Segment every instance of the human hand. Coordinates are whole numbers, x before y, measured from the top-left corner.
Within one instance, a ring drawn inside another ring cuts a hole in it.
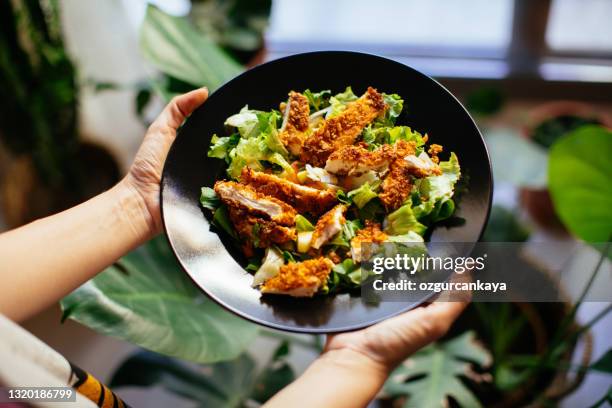
[[[302,376],[284,389],[266,403],[266,407],[282,407],[300,404],[304,406],[327,406],[337,408],[365,406],[375,397],[393,369],[410,355],[445,334],[451,325],[467,305],[467,301],[459,302],[436,302],[412,310],[362,330],[337,334],[328,336],[324,351],[319,358],[315,360]],[[350,390],[345,398],[339,397],[339,390]]]
[[[329,336],[323,353],[342,353],[346,359],[351,354],[359,355],[358,361],[372,369],[386,376],[399,364],[412,354],[445,334],[455,320],[467,306],[468,302],[451,302],[446,301],[431,303],[425,306],[417,308],[362,330],[337,334]]]
[[[205,88],[201,88],[182,95],[174,97],[148,129],[128,173],[121,184],[138,198],[149,237],[156,235],[161,231],[161,217],[159,197],[160,182],[164,163],[170,147],[175,139],[177,130],[188,116],[207,99],[209,91]]]

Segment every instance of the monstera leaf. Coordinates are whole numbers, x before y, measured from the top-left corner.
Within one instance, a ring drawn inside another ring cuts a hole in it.
[[[242,72],[242,66],[236,62],[208,37],[191,26],[186,19],[168,15],[154,6],[149,4],[141,30],[140,39],[140,47],[145,57],[161,71],[166,74],[195,86],[206,86],[212,91],[230,79]]]
[[[462,407],[480,407],[481,405],[474,395],[462,382],[459,377],[470,374],[472,363],[485,368],[491,361],[490,354],[475,341],[475,336],[473,332],[467,332],[444,343],[432,345],[420,351],[406,361],[394,371],[385,385],[385,392],[391,396],[408,396],[405,407],[436,408],[448,406],[449,397],[453,399]]]
[[[157,352],[196,362],[210,362],[231,359],[239,356],[257,334],[256,326],[227,312],[202,294],[185,275],[176,262],[164,238],[157,238],[129,254],[63,299],[61,303],[65,318],[69,317],[103,334],[120,338]]]
[[[142,387],[160,386],[173,394],[192,400],[202,407],[241,407],[248,406],[245,401],[263,403],[295,379],[293,371],[285,359],[289,350],[288,343],[282,343],[271,359],[259,373],[253,360],[246,352],[233,360],[199,366],[180,362],[174,359],[144,351],[139,351],[124,361],[114,374],[110,384],[111,387],[133,386]],[[250,403],[254,406],[259,404]]]
[[[587,242],[608,242],[612,237],[612,182],[612,132],[598,126],[585,126],[561,138],[551,147],[548,171],[549,177],[549,188],[556,211],[566,227],[576,235]]]

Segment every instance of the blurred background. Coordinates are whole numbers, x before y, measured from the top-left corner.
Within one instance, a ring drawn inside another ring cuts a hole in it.
[[[90,2],[75,0],[11,0],[0,3],[0,90],[3,102],[0,106],[0,232],[74,205],[112,186],[126,171],[148,125],[172,95],[204,84],[213,89],[248,67],[291,54],[319,50],[353,50],[379,54],[411,66],[435,78],[457,96],[471,112],[485,136],[493,159],[495,182],[494,211],[487,237],[499,241],[558,241],[560,250],[548,262],[562,265],[573,250],[588,259],[597,259],[598,251],[580,246],[557,215],[548,191],[546,163],[549,148],[563,135],[589,123],[612,128],[612,0],[466,0],[459,2],[447,0],[309,0],[113,0]],[[126,341],[101,335],[72,320],[61,323],[59,305],[23,324],[26,328],[105,382],[138,347]],[[611,376],[591,371],[564,389],[561,407],[591,406],[609,390]],[[597,361],[611,346],[612,317],[606,315],[589,329],[589,338],[573,343],[568,359]],[[130,385],[119,393],[136,406],[163,406],[170,402],[194,407],[194,402],[174,396],[157,383],[155,392]],[[576,323],[590,321],[609,305],[587,301],[577,312]],[[291,353],[292,370],[298,374],[315,355],[316,347]],[[576,299],[589,274],[575,264],[576,288],[567,288],[569,299]],[[257,365],[273,354],[275,343],[268,338],[256,338],[254,347],[267,351],[257,358]],[[538,385],[533,393],[546,394],[550,383]],[[213,66],[208,77],[203,62]]]

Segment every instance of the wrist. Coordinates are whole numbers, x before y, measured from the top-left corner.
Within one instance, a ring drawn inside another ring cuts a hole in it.
[[[144,198],[127,178],[124,178],[108,192],[113,196],[115,206],[115,211],[118,217],[125,226],[133,235],[136,241],[135,247],[147,241],[157,235],[159,228],[146,203]]]
[[[359,351],[347,348],[341,348],[326,351],[317,358],[299,378],[276,395],[266,403],[266,407],[283,407],[295,405],[298,400],[302,406],[333,406],[337,408],[351,408],[357,406],[367,406],[370,401],[374,399],[384,384],[389,372],[387,368]],[[339,397],[344,391],[349,389],[349,394]]]
[[[321,354],[317,360],[322,365],[331,369],[351,375],[357,375],[361,377],[366,377],[371,380],[379,382],[381,387],[392,370],[392,369],[385,364],[358,350],[348,347],[333,349],[328,350]]]

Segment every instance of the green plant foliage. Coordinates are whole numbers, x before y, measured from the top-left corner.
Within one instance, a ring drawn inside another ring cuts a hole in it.
[[[157,352],[197,362],[213,362],[234,358],[244,351],[259,331],[256,326],[225,311],[201,293],[178,266],[164,238],[160,237],[137,249],[63,299],[61,305],[64,311],[64,318],[69,317],[103,334],[120,338]]]
[[[493,174],[496,181],[503,181],[508,182],[520,187],[537,188],[545,188],[547,184],[547,154],[545,149],[529,140],[524,138],[512,131],[508,130],[498,130],[485,133],[485,139],[491,159],[493,170]]]
[[[505,101],[504,97],[499,89],[491,87],[484,87],[473,91],[466,96],[466,108],[472,113],[483,116],[496,114],[503,106]]]
[[[59,24],[59,10],[55,1],[33,0],[0,1],[0,97],[3,101],[0,110],[0,140],[14,154],[26,154],[32,159],[42,183],[54,187],[65,187],[75,189],[79,187],[81,170],[76,162],[78,143],[77,120],[78,92],[75,69],[65,50]]]
[[[486,228],[483,235],[483,241],[488,242],[525,242],[528,238],[530,234],[527,228],[519,222],[513,212],[499,205],[494,205],[491,210],[491,214]]]
[[[200,367],[186,364],[175,359],[144,351],[140,351],[124,361],[115,373],[110,383],[110,387],[137,386],[142,387],[159,386],[174,394],[198,402],[197,406],[208,407],[240,407],[252,388],[253,379],[255,375],[255,363],[246,353],[233,360],[210,364]]]
[[[246,51],[248,57],[263,46],[263,37],[271,7],[271,0],[192,0],[191,19],[199,30],[207,34],[216,42],[229,51],[242,57]]]
[[[549,186],[555,210],[566,227],[577,236],[588,242],[607,242],[612,236],[612,159],[612,132],[602,127],[596,126],[585,126],[561,138],[550,148],[550,160],[548,168]]]
[[[583,126],[591,124],[592,125],[598,125],[602,124],[596,119],[569,115],[563,115],[546,120],[539,124],[531,133],[531,139],[538,144],[548,149],[562,136]]]
[[[407,360],[394,371],[385,385],[384,390],[393,397],[402,396],[408,397],[405,407],[437,408],[443,406],[448,406],[448,397],[453,398],[461,407],[480,407],[481,405],[474,395],[462,382],[459,377],[469,374],[473,363],[484,368],[491,363],[491,357],[487,351],[475,341],[474,332],[468,331],[448,341],[429,346],[418,352]]]
[[[591,365],[590,369],[602,372],[612,374],[612,349],[609,349],[601,358]]]
[[[248,354],[242,354],[233,360],[203,365],[187,364],[168,357],[145,351],[139,351],[125,360],[113,375],[110,386],[115,387],[131,386],[144,387],[160,386],[172,393],[197,402],[197,406],[208,407],[244,407],[245,401],[263,403],[295,379],[294,372],[286,360],[289,350],[289,344],[283,341],[270,360],[259,373],[253,360]]]
[[[195,86],[206,86],[212,91],[241,72],[244,68],[230,57],[209,38],[192,27],[186,19],[168,15],[154,6],[149,4],[140,34],[140,47],[145,57],[161,71],[166,74]]]
[[[598,408],[608,406],[612,406],[612,386],[610,386],[607,391],[605,395],[603,397],[590,407],[591,408]]]

